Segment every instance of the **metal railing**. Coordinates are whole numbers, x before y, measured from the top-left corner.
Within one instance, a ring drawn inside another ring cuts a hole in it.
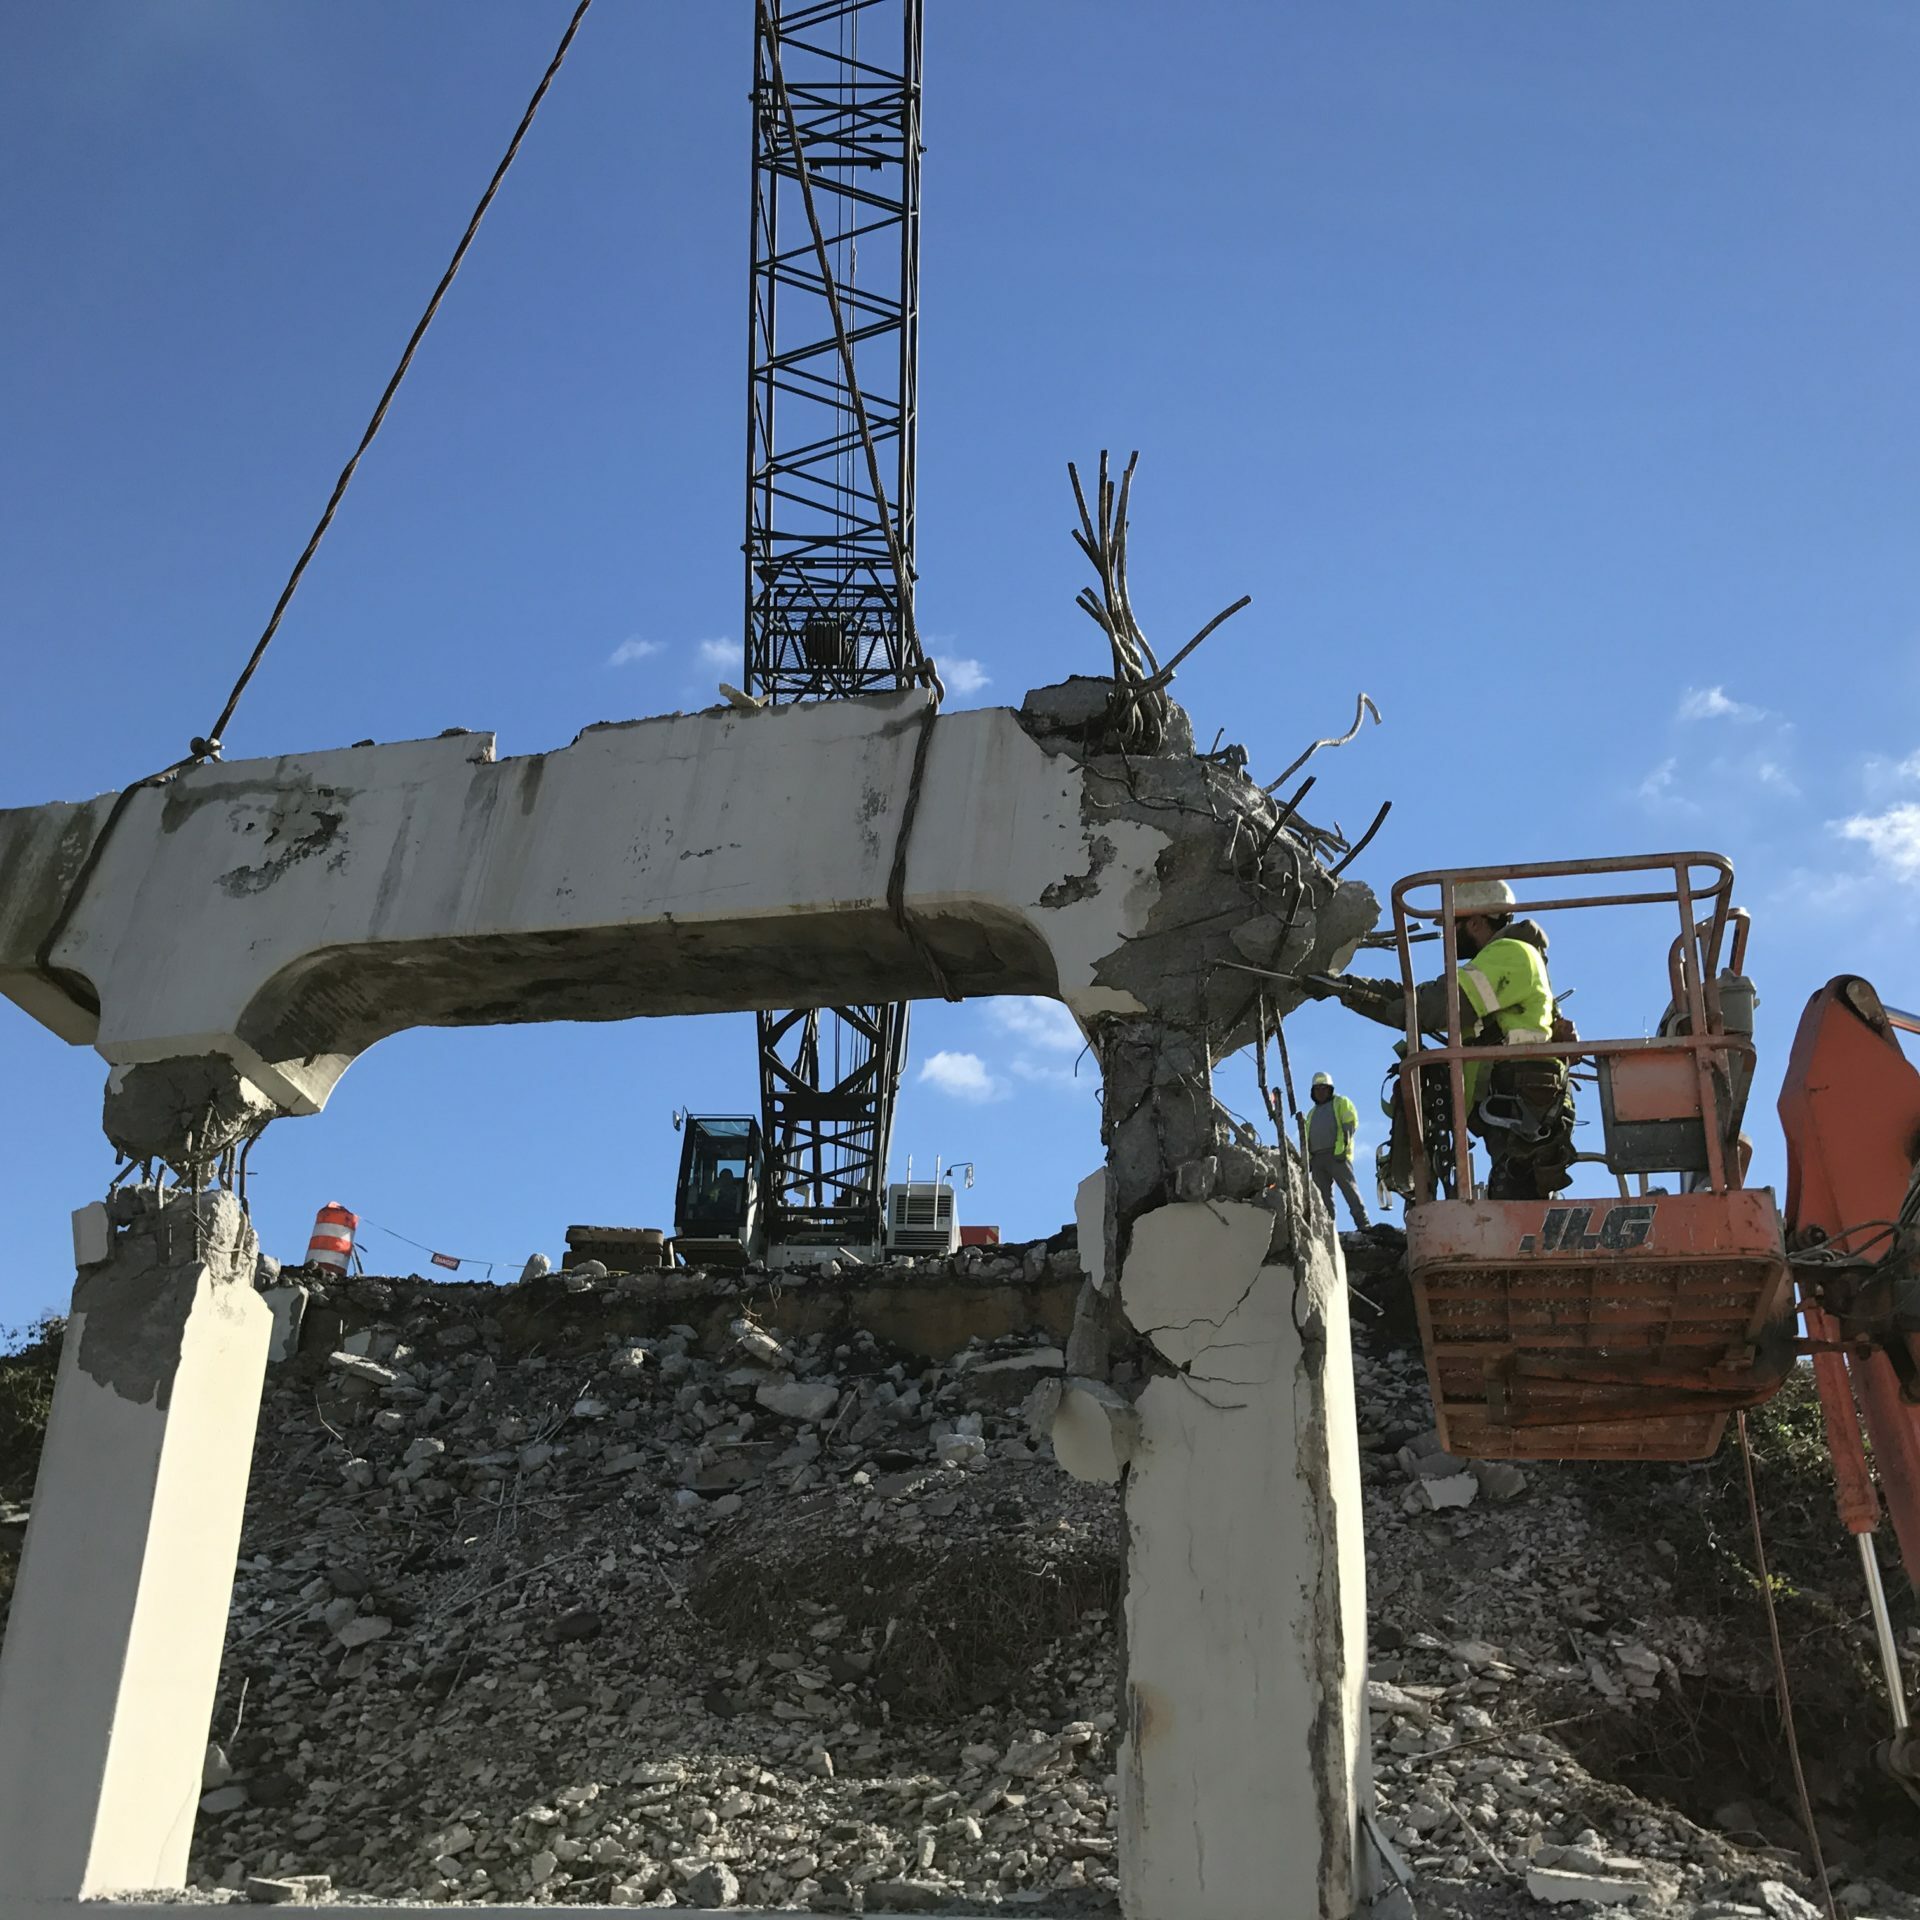
[[[1738,972],[1744,961],[1749,926],[1746,913],[1732,905],[1733,866],[1722,854],[1675,852],[1574,861],[1428,871],[1404,877],[1393,888],[1394,929],[1405,995],[1407,1056],[1399,1071],[1401,1108],[1409,1139],[1416,1204],[1436,1198],[1438,1179],[1426,1139],[1421,1096],[1426,1072],[1443,1071],[1448,1075],[1456,1194],[1464,1200],[1478,1197],[1472,1172],[1465,1085],[1467,1063],[1550,1059],[1566,1063],[1653,1052],[1688,1052],[1696,1075],[1709,1190],[1720,1195],[1740,1185],[1737,1167],[1731,1173],[1715,1066],[1718,1057],[1754,1059],[1752,1040],[1723,1030],[1718,983],[1731,929],[1730,966]],[[1681,924],[1667,956],[1674,1002],[1685,1014],[1685,1030],[1639,1039],[1581,1039],[1470,1046],[1463,1039],[1455,892],[1471,881],[1506,881],[1519,895],[1522,883],[1603,875],[1650,876],[1648,885],[1632,890],[1518,898],[1508,911],[1516,918],[1534,913],[1672,904]],[[1417,1007],[1412,942],[1415,932],[1436,922],[1442,943],[1446,992],[1445,1044],[1430,1046],[1423,1039]],[[1411,896],[1437,888],[1438,901],[1430,905]]]

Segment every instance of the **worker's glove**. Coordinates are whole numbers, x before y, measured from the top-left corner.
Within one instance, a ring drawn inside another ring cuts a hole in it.
[[[1358,978],[1340,978],[1336,983],[1337,995],[1345,1006],[1357,1011],[1370,1012],[1388,1011],[1398,1005],[1400,996],[1396,989],[1384,983]]]

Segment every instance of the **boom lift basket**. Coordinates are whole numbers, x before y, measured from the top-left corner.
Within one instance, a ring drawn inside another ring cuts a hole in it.
[[[1731,906],[1732,867],[1716,854],[1681,853],[1427,873],[1401,880],[1392,897],[1410,1027],[1399,1087],[1415,1185],[1407,1210],[1408,1260],[1440,1435],[1448,1451],[1473,1459],[1703,1459],[1716,1451],[1730,1413],[1771,1397],[1793,1363],[1792,1293],[1781,1220],[1770,1191],[1741,1186],[1740,1108],[1751,1073],[1751,990],[1743,976],[1746,917]],[[1523,882],[1577,879],[1579,890],[1547,888],[1515,904],[1515,914],[1672,902],[1681,924],[1668,956],[1672,1003],[1656,1038],[1571,1040],[1503,1047],[1463,1044],[1452,896],[1468,880]],[[1611,1192],[1524,1200],[1486,1198],[1474,1184],[1465,1093],[1466,1062],[1552,1058],[1597,1068]],[[1425,1044],[1416,1023],[1411,935],[1421,923],[1439,923],[1449,984],[1445,1043]],[[1445,1073],[1452,1101],[1452,1153],[1433,1152],[1421,1129],[1421,1081]],[[1671,1174],[1676,1191],[1646,1190],[1646,1174]]]

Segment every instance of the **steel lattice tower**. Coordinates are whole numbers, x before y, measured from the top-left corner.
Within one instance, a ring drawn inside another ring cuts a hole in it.
[[[915,650],[912,625],[918,285],[922,0],[756,0],[746,558],[745,687],[774,703],[853,696],[909,685]],[[894,1102],[905,1054],[909,1008],[902,1003],[763,1013],[758,1016],[762,1116],[768,1151],[772,1241],[871,1244],[880,1241]],[[801,198],[804,164],[847,339],[835,328],[821,258]],[[877,496],[861,436],[862,408],[886,498]]]

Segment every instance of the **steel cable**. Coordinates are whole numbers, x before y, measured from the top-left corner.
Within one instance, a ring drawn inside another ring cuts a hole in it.
[[[1736,1415],[1757,1571],[1768,1623],[1784,1733],[1804,1828],[1828,1920],[1839,1920],[1801,1760],[1790,1688],[1762,1532],[1753,1461],[1745,1411],[1741,1409]]]
[[[266,626],[207,736],[194,738],[190,750],[193,760],[210,758],[221,752],[222,736],[276,632],[305,571],[332,522],[361,459],[373,441],[422,340],[459,269],[487,211],[513,163],[543,99],[565,59],[592,0],[579,0],[557,47],[411,336],[358,444],[335,483],[325,507],[274,606]]]

